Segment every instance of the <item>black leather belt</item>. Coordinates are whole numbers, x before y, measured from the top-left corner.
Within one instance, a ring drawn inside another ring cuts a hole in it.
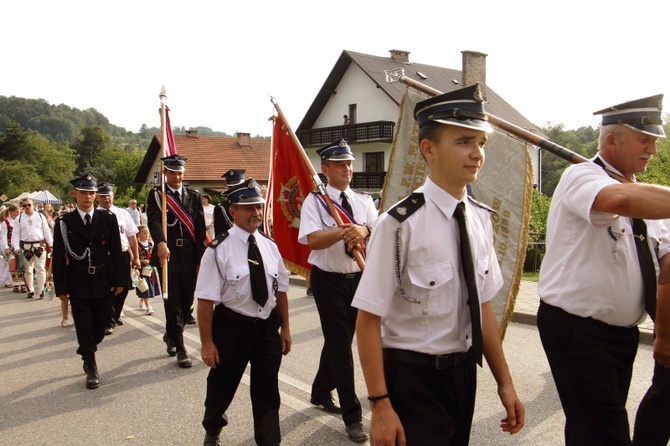
[[[470,356],[468,352],[460,352],[443,355],[433,355],[406,350],[383,348],[383,355],[384,359],[415,365],[437,369],[439,370],[453,368],[468,360]]]
[[[26,245],[30,245],[37,244],[41,246],[44,246],[45,242],[45,240],[31,241],[25,241],[21,240],[19,243],[21,248],[23,248],[25,244]]]
[[[99,265],[85,265],[77,263],[71,263],[70,266],[74,269],[87,272],[87,273],[91,275],[95,275],[96,273],[97,272],[107,267],[108,263],[109,262]]]
[[[347,280],[352,280],[357,278],[361,276],[362,272],[346,273],[340,273],[325,271],[315,266],[314,265],[313,269],[317,269],[321,272],[327,275],[335,276],[336,277]]]
[[[191,238],[176,238],[175,241],[175,246],[180,247],[181,247],[185,244],[189,243],[193,241]]]
[[[268,323],[271,318],[264,319],[257,317],[253,317],[244,315],[233,310],[227,307],[223,304],[219,304],[215,307],[218,308],[226,315],[232,318],[249,323]]]

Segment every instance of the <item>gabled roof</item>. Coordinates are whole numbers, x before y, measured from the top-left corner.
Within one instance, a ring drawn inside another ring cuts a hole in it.
[[[314,124],[344,75],[351,64],[355,64],[383,91],[399,106],[405,92],[408,87],[400,82],[387,83],[385,70],[394,70],[403,67],[406,76],[446,93],[463,87],[453,81],[461,82],[462,72],[458,70],[417,63],[400,63],[389,57],[381,57],[344,50],[326,80],[296,131],[313,129]],[[522,115],[496,93],[487,84],[486,91],[486,111],[525,129],[531,129],[536,133],[542,134],[541,130]],[[419,76],[417,72],[422,73],[426,78]]]
[[[173,135],[178,154],[187,157],[184,181],[193,182],[208,182],[225,181],[220,177],[227,171],[234,168],[246,169],[245,177],[252,177],[258,181],[263,182],[268,181],[270,157],[270,142],[261,138],[248,138],[250,146],[241,146],[237,137],[214,137],[191,135]],[[154,161],[158,158],[161,148],[159,135],[154,135],[134,181],[139,184],[150,182],[154,178],[149,178]]]

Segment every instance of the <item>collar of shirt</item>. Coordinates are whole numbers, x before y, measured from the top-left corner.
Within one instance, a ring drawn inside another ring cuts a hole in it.
[[[91,223],[94,211],[93,209],[89,212],[85,212],[78,208],[77,209],[78,214],[79,212],[80,217],[85,224],[85,215],[87,214],[91,216]]]
[[[257,240],[259,236],[257,234],[258,231],[254,231],[254,233],[250,233],[243,229],[235,225],[233,225],[229,230],[229,236],[233,236],[237,238],[245,244],[247,243],[249,235],[253,234]]]
[[[448,219],[452,218],[456,207],[459,202],[464,201],[467,208],[467,193],[463,195],[462,200],[457,200],[450,194],[438,186],[428,177],[427,177],[423,186],[423,190],[424,196],[432,201],[436,206]]]
[[[112,204],[109,208],[105,208],[101,206],[98,206],[97,208],[98,210],[107,211],[111,212],[116,214],[116,213],[115,209],[119,209],[114,205]]]
[[[351,189],[348,187],[343,191],[338,189],[329,185],[326,186],[326,191],[329,196],[339,204],[341,199],[340,194],[344,192],[348,199],[351,204],[351,197],[352,197],[351,193]]]
[[[176,190],[177,191],[182,199],[183,199],[183,186],[178,189],[175,189],[171,188],[168,184],[168,188],[173,194]]]
[[[617,174],[623,177],[623,175],[619,170],[615,168],[603,158],[598,154],[596,154],[596,156],[591,159],[592,162],[597,158],[604,164],[607,170]],[[635,176],[633,176],[633,181],[636,181]]]

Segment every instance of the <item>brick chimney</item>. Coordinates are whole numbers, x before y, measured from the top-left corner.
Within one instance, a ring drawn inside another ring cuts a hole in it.
[[[242,133],[238,132],[236,136],[237,136],[237,142],[240,147],[251,147],[250,138],[250,133]]]
[[[462,54],[462,78],[461,85],[465,87],[479,82],[480,87],[483,97],[486,98],[486,60],[487,54],[466,50],[461,52]]]
[[[409,57],[410,52],[402,50],[392,49],[393,50],[389,50],[391,57],[395,62],[405,64],[410,64]]]
[[[195,138],[198,136],[198,131],[196,130],[187,130],[186,132],[186,136],[188,137]]]

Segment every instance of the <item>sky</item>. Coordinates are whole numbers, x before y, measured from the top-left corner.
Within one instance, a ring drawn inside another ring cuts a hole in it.
[[[600,123],[593,111],[638,98],[664,93],[666,112],[670,110],[670,58],[667,53],[670,0],[649,0],[643,3],[617,0],[509,1],[498,0],[456,1],[339,0],[335,1],[262,0],[230,1],[116,0],[112,2],[25,0],[4,3],[0,17],[0,40],[2,47],[0,70],[0,95],[39,99],[80,109],[95,108],[114,124],[137,133],[143,124],[160,128],[160,89],[165,85],[172,126],[185,127],[204,126],[233,135],[238,132],[269,136],[274,109],[270,100],[273,96],[295,131],[343,50],[388,57],[391,49],[410,51],[410,61],[461,70],[461,50],[471,50],[487,54],[487,85],[536,125],[563,124],[567,130]]]

